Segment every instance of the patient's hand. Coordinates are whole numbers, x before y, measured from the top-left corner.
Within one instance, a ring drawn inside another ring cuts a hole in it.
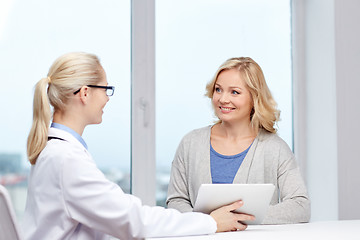
[[[247,225],[242,223],[243,221],[254,220],[255,220],[255,217],[251,215],[240,213],[232,212],[244,205],[242,201],[238,201],[233,203],[232,204],[221,207],[211,212],[210,215],[214,218],[217,223],[217,232],[234,231],[241,230],[245,230],[247,227]]]

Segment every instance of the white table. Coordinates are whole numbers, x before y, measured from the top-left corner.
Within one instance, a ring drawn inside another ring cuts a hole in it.
[[[214,240],[262,240],[260,239],[269,240],[335,240],[360,240],[360,220],[345,220],[343,221],[338,221],[316,222],[301,224],[277,225],[249,225],[245,231],[218,233],[210,235],[190,236],[186,237],[158,238],[147,238],[147,240]]]

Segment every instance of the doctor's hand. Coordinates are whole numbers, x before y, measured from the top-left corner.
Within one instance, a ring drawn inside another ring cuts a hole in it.
[[[237,213],[233,211],[243,206],[243,201],[233,202],[232,204],[221,207],[211,212],[210,214],[215,220],[217,224],[217,232],[235,231],[240,230],[245,230],[247,227],[247,225],[242,223],[244,221],[251,220],[255,220],[255,217],[251,215],[241,213]]]

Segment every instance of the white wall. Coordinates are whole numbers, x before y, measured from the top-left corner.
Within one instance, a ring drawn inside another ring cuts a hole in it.
[[[338,203],[337,194],[337,175],[336,106],[336,98],[335,55],[334,32],[334,0],[309,0],[305,9],[306,13],[305,24],[306,28],[305,43],[305,59],[306,77],[307,85],[306,89],[307,103],[306,107],[307,109],[306,119],[307,123],[307,148],[308,152],[306,177],[309,183],[308,188],[312,203],[312,220],[334,220],[338,218],[337,207]]]
[[[360,176],[356,175],[359,168],[359,156],[355,149],[358,144],[357,136],[360,132],[355,121],[360,119],[360,107],[356,107],[356,94],[359,90],[359,30],[356,26],[360,19],[356,12],[359,8],[360,1],[352,0],[293,0],[293,12],[294,82],[295,126],[295,153],[299,159],[308,188],[312,204],[312,221],[360,218],[359,193]]]
[[[358,25],[360,22],[360,1],[356,0],[335,0],[335,31],[336,53],[336,79],[337,101],[337,131],[338,139],[337,148],[338,170],[339,214],[339,219],[360,219],[360,155],[359,151],[360,147],[360,72],[360,29]]]

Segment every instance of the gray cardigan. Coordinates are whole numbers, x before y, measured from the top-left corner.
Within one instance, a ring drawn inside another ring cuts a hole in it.
[[[265,218],[262,224],[282,224],[308,222],[310,218],[310,202],[305,185],[302,178],[294,156],[287,144],[277,135],[264,130],[260,130],[241,165],[234,179],[233,183],[271,183],[276,186],[274,194],[271,201],[271,205]],[[189,212],[193,210],[199,187],[204,183],[212,183],[210,165],[210,145],[211,125],[203,128],[197,129],[192,131],[185,136],[180,143],[173,161],[172,166],[170,181],[168,189],[168,197],[166,202],[169,208],[174,208],[182,212]]]

